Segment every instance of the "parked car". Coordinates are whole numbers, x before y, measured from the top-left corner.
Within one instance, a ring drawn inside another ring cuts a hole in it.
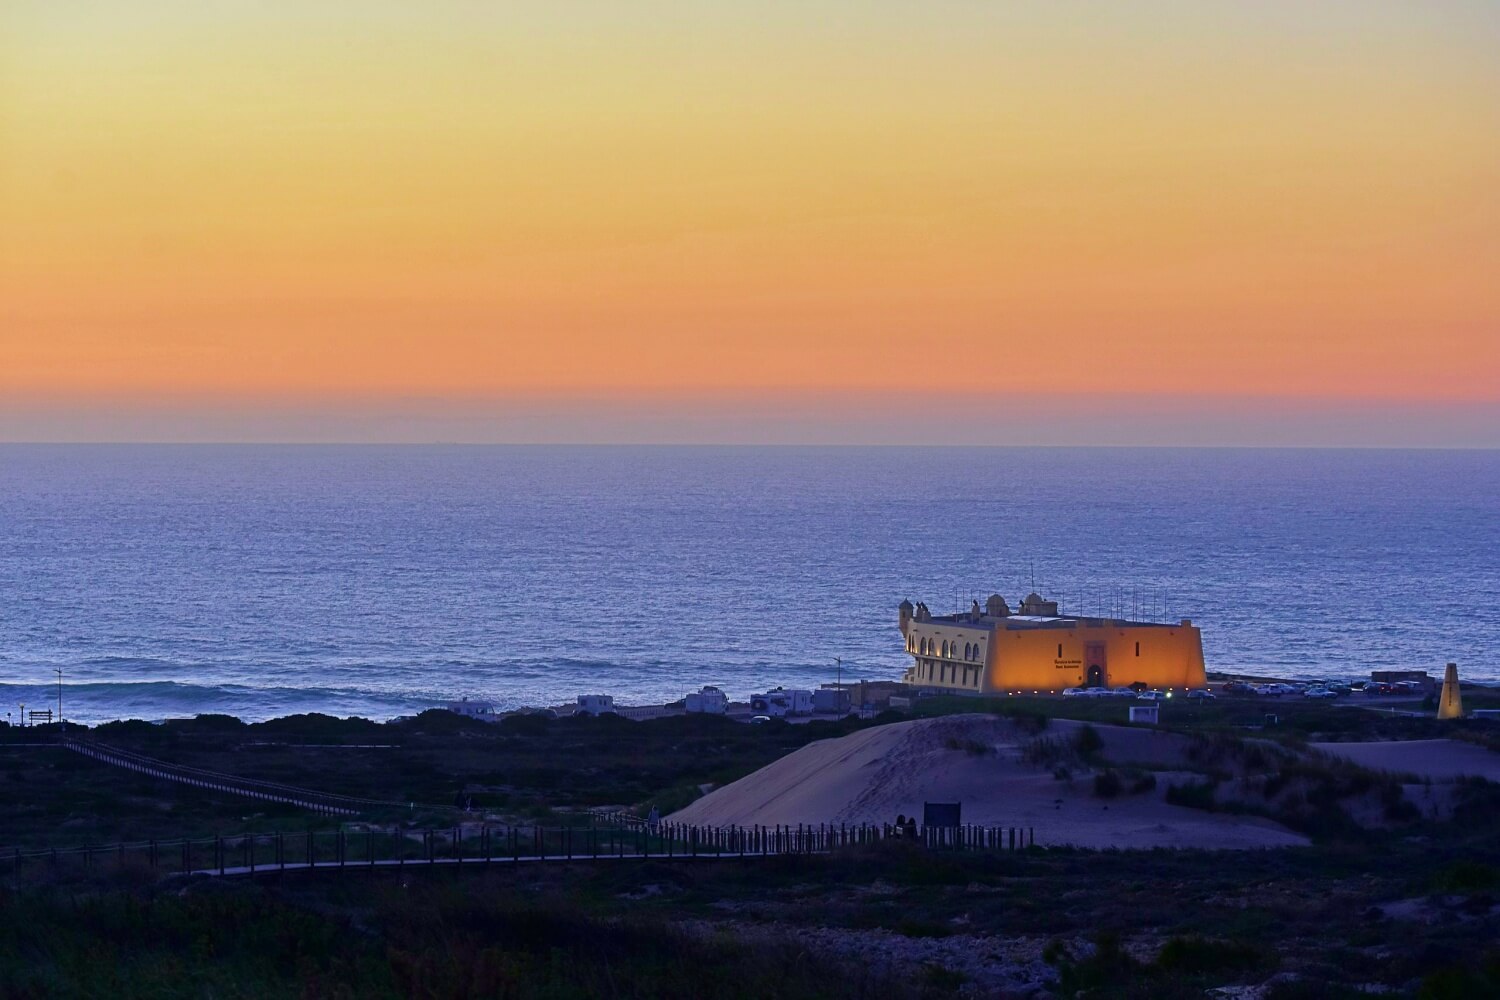
[[[757,715],[750,718],[749,723],[753,725],[757,725],[769,723],[771,720],[769,716],[763,715]]]
[[[1132,688],[1125,687],[1121,688],[1104,689],[1102,697],[1127,698],[1134,699],[1138,693]]]
[[[1187,698],[1195,700],[1215,700],[1216,696],[1210,691],[1206,689],[1192,689],[1187,692]]]
[[[1141,691],[1136,693],[1136,700],[1147,701],[1165,701],[1166,695],[1159,691],[1151,690]]]
[[[1318,699],[1325,700],[1339,697],[1335,692],[1323,687],[1310,687],[1303,691],[1302,696],[1309,699]]]

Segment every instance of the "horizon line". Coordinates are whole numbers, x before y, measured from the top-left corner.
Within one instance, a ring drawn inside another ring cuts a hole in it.
[[[960,450],[1123,450],[1192,451],[1232,450],[1239,451],[1389,451],[1500,452],[1500,445],[1431,444],[1425,445],[1379,444],[1149,443],[1058,443],[868,442],[618,441],[443,441],[396,441],[230,439],[218,440],[0,440],[0,447],[139,447],[168,448],[263,447],[307,448],[564,448],[590,449],[607,448],[661,448],[758,450],[877,449],[908,450],[938,448]]]

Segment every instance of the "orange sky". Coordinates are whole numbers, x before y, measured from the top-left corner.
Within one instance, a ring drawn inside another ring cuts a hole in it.
[[[1500,13],[1486,3],[1211,4],[931,4],[559,5],[523,16],[472,3],[272,5],[11,0],[0,13],[0,396],[0,437],[110,437],[88,414],[173,405],[188,423],[196,408],[377,412],[413,399],[499,407],[587,398],[626,409],[681,402],[684,438],[717,399],[792,401],[905,399],[1072,399],[1107,423],[1112,408],[1140,413],[1153,399],[1290,400],[1304,407],[1493,407],[1500,399]],[[462,437],[515,437],[477,417]]]

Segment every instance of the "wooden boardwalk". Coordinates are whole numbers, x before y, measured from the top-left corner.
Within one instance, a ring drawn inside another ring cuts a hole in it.
[[[290,805],[328,816],[356,816],[375,808],[406,808],[407,804],[345,796],[232,775],[161,761],[133,752],[89,741],[61,738],[58,745],[100,762],[160,779],[238,796]]]

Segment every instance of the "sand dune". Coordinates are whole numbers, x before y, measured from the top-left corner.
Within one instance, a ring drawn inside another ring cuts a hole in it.
[[[1500,782],[1500,755],[1477,745],[1449,739],[1428,740],[1333,743],[1314,743],[1310,746],[1327,754],[1344,758],[1364,767],[1399,774],[1411,774],[1440,781],[1465,776],[1477,776]]]
[[[1306,844],[1306,839],[1268,820],[1208,813],[1167,804],[1162,797],[1173,773],[1160,773],[1156,790],[1107,800],[1094,797],[1090,775],[1064,781],[1022,760],[1021,748],[1031,738],[1008,720],[988,715],[960,715],[898,723],[808,745],[734,783],[714,791],[671,817],[675,821],[716,825],[890,822],[899,814],[921,814],[924,801],[961,802],[964,823],[1031,827],[1038,844],[1133,848],[1158,847],[1256,848]],[[1184,737],[1144,729],[1098,726],[1109,759],[1168,767],[1182,760]],[[1054,722],[1047,735],[1070,736],[1077,723]]]

